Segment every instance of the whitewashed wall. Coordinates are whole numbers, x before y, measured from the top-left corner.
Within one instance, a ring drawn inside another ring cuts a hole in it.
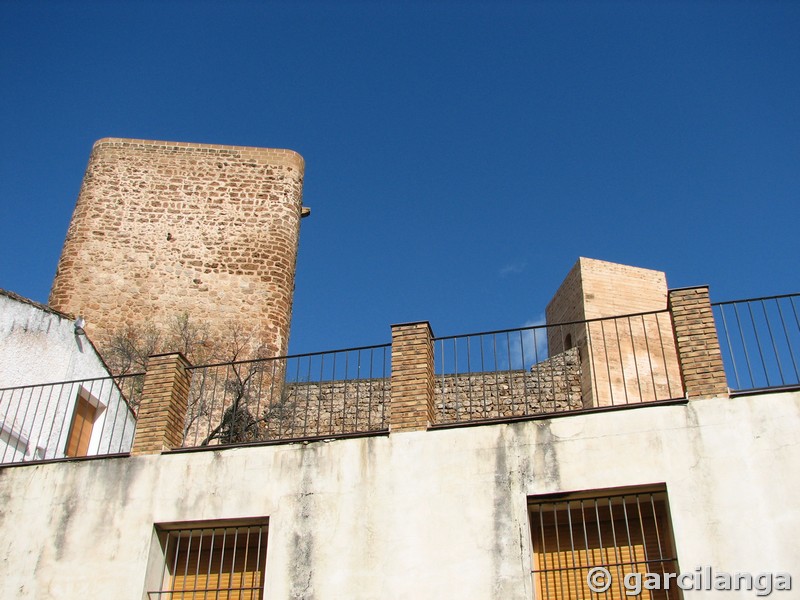
[[[705,565],[727,571],[786,571],[800,578],[800,442],[800,391],[729,399],[695,400],[685,405],[655,406],[542,420],[344,440],[0,468],[0,597],[79,599],[90,598],[143,599],[154,523],[253,517],[269,517],[266,599],[531,599],[531,540],[525,503],[530,495],[657,483],[667,486],[681,571]],[[754,597],[733,592],[685,592],[686,600],[716,595],[721,599]],[[772,598],[793,598],[794,592],[774,592]]]
[[[76,334],[72,320],[48,308],[5,292],[0,292],[0,463],[43,458],[57,458],[63,456],[70,421],[81,385],[61,385],[8,390],[12,388],[102,377],[106,379],[110,375],[100,357],[86,336]],[[110,381],[94,382],[83,386],[94,398],[100,407],[89,447],[89,453],[104,452],[108,449],[129,448],[135,426],[133,415],[122,400],[119,389]]]

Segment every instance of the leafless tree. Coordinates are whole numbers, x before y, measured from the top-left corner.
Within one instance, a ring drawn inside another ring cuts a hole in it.
[[[180,352],[195,366],[221,364],[193,370],[193,380],[190,389],[184,431],[185,438],[194,432],[195,438],[203,436],[200,446],[212,443],[239,443],[263,438],[263,418],[257,418],[260,389],[265,377],[283,377],[282,369],[267,375],[267,370],[276,371],[273,361],[260,360],[267,356],[268,350],[259,340],[258,332],[246,330],[238,324],[232,324],[221,339],[212,339],[207,327],[192,320],[186,312],[173,317],[162,332],[151,325],[124,328],[114,335],[106,351],[106,361],[115,373],[121,375],[145,371],[149,356],[159,353]],[[143,378],[128,400],[135,409],[141,397]],[[207,431],[200,433],[206,423],[210,424]]]

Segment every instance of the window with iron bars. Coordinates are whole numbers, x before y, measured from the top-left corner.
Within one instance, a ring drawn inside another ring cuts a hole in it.
[[[534,497],[529,499],[529,511],[534,555],[532,573],[536,600],[585,600],[597,598],[616,600],[635,598],[651,600],[682,600],[681,590],[674,586],[667,590],[641,590],[640,595],[628,595],[629,590],[625,587],[625,575],[639,573],[643,580],[646,573],[657,573],[663,582],[665,573],[678,573],[678,564],[672,532],[666,490],[661,487],[630,490],[610,490],[580,494]],[[591,589],[587,580],[594,567],[607,569],[611,584],[605,592]]]
[[[266,519],[244,525],[196,526],[188,528],[157,528],[163,563],[159,589],[147,592],[151,600],[258,600],[263,599],[268,526]]]

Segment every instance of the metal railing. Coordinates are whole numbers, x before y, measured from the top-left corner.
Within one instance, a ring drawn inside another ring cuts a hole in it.
[[[721,350],[729,384],[733,390],[740,391],[800,386],[800,319],[797,305],[800,300],[800,293],[716,303],[712,304],[718,331]]]
[[[86,379],[0,389],[0,464],[88,456],[98,456],[130,452],[136,425],[135,408],[141,394],[145,374],[132,374],[123,376]]]
[[[435,338],[434,343],[437,423],[443,424],[486,419],[499,419],[557,413],[588,408],[623,405],[679,398],[684,396],[670,315],[668,311],[656,311],[616,317]]]
[[[387,427],[387,411],[390,389],[390,344],[265,359],[191,367],[192,375],[183,447],[233,444],[302,438],[327,437],[385,431]]]

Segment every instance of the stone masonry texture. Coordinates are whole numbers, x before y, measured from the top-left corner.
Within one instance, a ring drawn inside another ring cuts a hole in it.
[[[519,417],[583,409],[581,393],[580,361],[576,347],[541,362],[525,370],[463,373],[436,377],[436,423],[450,423],[473,420]]]
[[[257,340],[263,354],[276,356],[287,352],[301,212],[304,163],[301,156],[288,150],[107,138],[94,145],[53,283],[49,304],[55,310],[86,317],[86,330],[102,351],[114,333],[143,322],[162,328],[179,315],[188,315],[194,322],[206,324],[212,345],[226,339],[235,327]]]
[[[425,322],[392,325],[391,387],[392,391],[392,403],[389,415],[391,431],[410,431],[426,429],[435,419],[434,396],[434,375],[432,333],[429,323]]]
[[[139,407],[137,426],[131,454],[151,454],[179,447],[182,442],[184,417],[186,413],[190,382],[190,376],[186,368],[189,364],[181,354],[167,354],[151,357],[147,374],[144,383],[143,401]]]
[[[578,347],[581,361],[582,394],[585,407],[605,406],[684,397],[671,317],[667,309],[667,281],[663,272],[580,257],[546,308],[549,354],[555,355],[571,347]],[[611,318],[638,313],[652,313],[633,317]],[[581,321],[603,319],[587,323]]]
[[[393,378],[375,378],[314,382],[287,382],[278,393],[255,382],[238,410],[253,417],[246,434],[235,440],[228,439],[223,435],[211,441],[210,445],[313,437],[321,437],[384,431],[389,430],[392,410],[400,410],[404,425],[408,422],[407,412],[402,412],[403,397],[393,398]],[[483,419],[520,417],[583,409],[580,382],[580,364],[577,348],[573,349],[538,363],[525,370],[475,372],[434,376],[433,385],[434,412],[429,415],[427,402],[422,402],[416,414],[425,419],[424,424],[444,424]],[[219,423],[225,411],[222,407],[199,415],[190,405],[185,446],[198,446]],[[202,392],[212,396],[222,396],[205,386],[202,373],[197,373],[193,379],[191,398]],[[428,354],[422,346],[418,353],[409,356],[411,362],[415,356],[424,367]],[[424,385],[423,377],[418,384]]]
[[[728,388],[715,324],[707,286],[671,290],[669,296],[669,306],[675,326],[675,340],[681,360],[681,371],[686,392],[688,397],[719,397],[728,395]]]

